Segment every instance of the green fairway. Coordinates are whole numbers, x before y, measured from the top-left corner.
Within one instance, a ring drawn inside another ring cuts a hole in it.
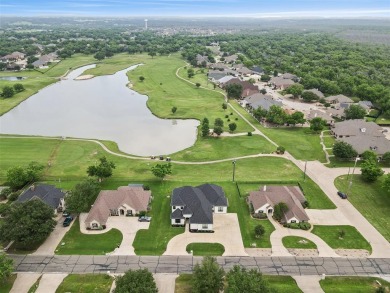
[[[376,182],[372,183],[368,183],[362,180],[361,175],[354,175],[352,187],[350,189],[348,193],[348,199],[361,214],[390,242],[390,195],[381,187],[382,183],[383,177]],[[347,192],[349,184],[345,175],[336,178],[335,183],[336,187],[343,192]]]
[[[60,285],[55,292],[58,293],[109,293],[113,281],[113,277],[105,274],[71,274],[66,277]]]
[[[373,250],[370,245],[367,241],[358,231],[355,227],[346,225],[334,226],[323,226],[315,225],[311,232],[318,236],[328,244],[331,248],[336,249],[364,249],[370,252]],[[341,239],[339,232],[343,230],[345,234]]]
[[[121,243],[123,238],[122,234],[119,230],[115,229],[110,230],[105,233],[99,234],[85,234],[81,233],[79,219],[77,218],[69,231],[65,235],[58,246],[56,250],[56,254],[63,255],[104,255],[109,252],[111,252]]]
[[[379,278],[369,277],[330,277],[326,276],[325,280],[320,280],[320,284],[325,293],[374,293],[380,291],[376,291],[379,287],[377,280],[384,287],[388,290],[383,292],[389,292],[390,288],[390,283],[384,280]]]
[[[287,236],[282,238],[283,245],[287,248],[300,249],[316,249],[317,247],[315,243],[305,238],[296,236]]]
[[[319,134],[312,132],[308,127],[282,127],[268,128],[264,127],[237,103],[232,101],[231,105],[268,137],[279,145],[285,147],[287,151],[293,155],[297,160],[318,160],[321,162],[325,162],[325,154],[320,143],[320,139]]]
[[[188,161],[204,161],[231,158],[262,153],[267,154],[273,153],[276,149],[276,147],[270,143],[264,138],[257,135],[252,136],[222,137],[216,138],[198,138],[194,146],[174,154],[170,156],[173,160]]]
[[[147,105],[156,116],[163,118],[182,118],[186,119],[193,118],[201,120],[205,117],[209,119],[211,125],[213,125],[215,119],[220,118],[224,120],[225,115],[230,113],[222,109],[222,105],[224,98],[222,94],[201,88],[196,88],[196,86],[180,79],[175,75],[178,68],[186,64],[176,53],[169,56],[161,56],[145,60],[144,65],[140,66],[136,69],[128,73],[131,82],[137,92],[148,95]],[[243,132],[252,131],[252,129],[246,122],[240,119],[234,121],[237,125],[237,132]],[[177,107],[177,111],[174,115],[171,111],[173,106]],[[139,76],[145,76],[144,82],[139,81]],[[225,121],[224,128],[228,132],[228,123]]]
[[[192,250],[194,256],[220,256],[224,253],[225,249],[223,245],[218,243],[192,243],[187,245],[186,250],[190,254]]]

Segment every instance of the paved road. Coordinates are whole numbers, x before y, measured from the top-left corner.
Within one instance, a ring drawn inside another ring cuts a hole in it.
[[[172,274],[191,273],[195,264],[203,259],[202,257],[182,256],[53,256],[11,255],[15,262],[16,272],[57,273],[108,273],[123,273],[130,269],[148,268],[152,273],[168,273]],[[295,276],[308,275],[348,275],[352,276],[357,275],[363,276],[372,275],[390,275],[390,258],[353,259],[341,258],[325,258],[315,257],[311,258],[297,257],[217,257],[218,263],[226,270],[231,269],[236,263],[249,269],[253,268],[258,269],[263,273],[267,275],[291,275]]]

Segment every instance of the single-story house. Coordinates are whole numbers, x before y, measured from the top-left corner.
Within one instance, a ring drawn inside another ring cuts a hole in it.
[[[317,117],[319,117],[324,120],[326,121],[327,125],[333,125],[334,121],[334,117],[333,119],[332,116],[327,113],[317,110],[311,110],[309,114],[307,115],[306,119],[310,121],[311,120]]]
[[[373,105],[371,102],[372,101],[359,101],[358,104],[359,105],[365,109],[367,113],[371,110],[369,109],[372,109]]]
[[[295,83],[294,81],[290,79],[286,79],[280,76],[276,77],[272,77],[269,83],[275,87],[275,89],[279,89],[283,90],[286,89]]]
[[[101,190],[92,207],[85,221],[85,225],[87,229],[100,229],[105,228],[107,221],[110,216],[133,216],[138,214],[142,211],[147,211],[151,200],[151,190],[146,190],[141,186],[122,186],[115,190]]]
[[[340,119],[344,119],[345,117],[345,109],[340,107],[331,107],[326,109],[326,113],[332,117],[338,118]]]
[[[229,68],[226,64],[218,62],[219,63],[211,63],[209,66],[210,69],[221,70],[229,69]]]
[[[302,91],[305,92],[310,92],[314,94],[320,99],[325,97],[325,96],[322,92],[317,89],[310,89]]]
[[[235,70],[241,75],[244,76],[249,76],[253,74],[253,71],[244,66],[238,69]]]
[[[269,111],[270,107],[274,105],[282,107],[283,103],[279,101],[274,100],[271,96],[260,94],[262,93],[256,93],[254,94],[249,96],[244,99],[241,103],[242,106],[245,107],[252,109],[257,109],[260,107],[263,109]]]
[[[348,120],[336,123],[334,125],[331,129],[332,134],[339,140],[347,143],[351,145],[358,153],[360,156],[365,150],[370,150],[374,152],[379,156],[380,156],[387,152],[390,152],[390,142],[384,134],[384,130],[380,126],[373,122],[367,122],[362,119],[355,119],[353,120]]]
[[[209,56],[203,56],[199,54],[197,54],[196,59],[198,65],[200,65],[204,62],[208,63],[209,62],[208,57]]]
[[[220,79],[226,76],[226,73],[223,71],[218,71],[220,70],[214,71],[212,71],[210,70],[207,75],[209,80],[212,80],[210,81],[215,82]]]
[[[0,57],[0,60],[5,63],[19,61],[24,59],[26,54],[16,51],[12,53],[11,54]]]
[[[224,58],[225,63],[231,63],[236,62],[236,61],[238,58],[239,57],[235,54],[233,55],[231,55]]]
[[[252,66],[251,69],[252,71],[260,75],[264,74],[264,71],[261,67],[257,66]]]
[[[290,73],[285,73],[279,76],[285,79],[288,79],[298,82],[299,80],[298,76],[295,75]]]
[[[39,199],[40,200],[52,208],[53,208],[55,214],[64,210],[65,208],[65,203],[64,201],[65,193],[61,190],[52,185],[42,184],[33,184],[21,194],[17,200],[17,202],[24,202],[35,199]]]
[[[306,222],[310,220],[304,209],[303,205],[306,200],[302,192],[298,186],[265,186],[257,191],[250,192],[248,198],[247,196],[247,201],[254,214],[258,213],[273,214],[274,210],[274,206],[282,202],[288,206],[288,211],[284,213],[282,220],[283,223],[293,223]]]
[[[213,213],[227,213],[228,202],[221,187],[213,184],[204,184],[196,187],[186,186],[177,188],[173,190],[171,200],[171,226],[184,226],[188,220],[189,224],[189,228],[191,232],[202,231],[213,231]]]
[[[228,76],[225,76],[222,78],[216,81],[217,84],[223,85],[232,79],[236,78],[235,77],[230,75],[226,75]]]
[[[340,95],[326,97],[325,100],[329,103],[334,104],[349,103],[353,103],[353,100],[348,97],[347,97],[344,95],[340,94]]]
[[[233,78],[235,79],[231,79],[223,84],[223,87],[226,87],[227,85],[234,84],[239,84],[242,86],[242,90],[241,97],[246,97],[254,94],[259,92],[258,86],[250,83],[251,82],[245,81],[243,81],[238,78]]]

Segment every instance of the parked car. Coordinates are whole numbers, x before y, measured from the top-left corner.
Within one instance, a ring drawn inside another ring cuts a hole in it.
[[[142,216],[138,218],[138,221],[141,222],[150,222],[151,221],[151,217],[146,216]]]
[[[67,217],[71,215],[70,214],[68,211],[64,211],[62,214],[63,217]]]
[[[73,217],[71,216],[67,216],[64,221],[63,223],[63,227],[65,227],[69,226],[73,219]]]
[[[164,160],[164,156],[159,156],[160,161],[161,160]]]
[[[337,192],[337,194],[341,197],[339,198],[346,199],[347,199],[347,194],[344,193],[340,191]]]

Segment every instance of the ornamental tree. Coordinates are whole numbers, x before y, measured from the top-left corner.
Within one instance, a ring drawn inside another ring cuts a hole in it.
[[[223,282],[224,270],[219,265],[216,260],[216,258],[212,257],[206,256],[203,260],[201,264],[195,264],[194,269],[192,283],[192,293],[202,293],[206,292],[211,293],[219,293],[224,287],[224,280]]]
[[[153,175],[161,179],[165,179],[163,178],[167,176],[165,175],[169,175],[172,174],[172,167],[171,163],[167,163],[169,164],[157,164],[151,168]]]
[[[227,283],[227,287],[225,291],[227,293],[241,293],[245,292],[258,293],[267,293],[274,292],[270,288],[266,280],[264,280],[262,275],[259,271],[254,269],[248,270],[236,264],[228,273],[226,277]]]
[[[337,158],[344,159],[351,159],[357,157],[358,154],[356,150],[353,149],[352,145],[342,141],[337,141],[333,146],[333,153]]]

